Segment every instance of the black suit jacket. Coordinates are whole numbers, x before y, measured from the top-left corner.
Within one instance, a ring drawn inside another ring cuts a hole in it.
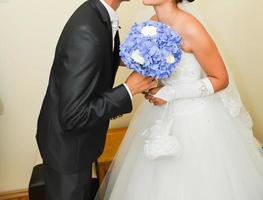
[[[119,63],[119,42],[118,33],[115,39],[115,49],[112,53],[112,31],[110,19],[107,11],[103,5],[97,0],[89,0],[80,6],[71,17],[64,28],[57,45],[54,62],[51,71],[47,90],[38,119],[37,140],[41,155],[46,165],[54,169],[63,173],[71,173],[80,171],[92,163],[102,153],[110,118],[113,118],[121,114],[131,112],[132,108],[132,103],[129,95],[123,84],[112,89],[114,80]]]

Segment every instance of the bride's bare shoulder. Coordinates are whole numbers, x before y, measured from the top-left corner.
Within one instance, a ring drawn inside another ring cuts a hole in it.
[[[201,34],[205,32],[206,32],[204,27],[200,21],[195,17],[189,13],[182,11],[180,16],[181,20],[180,26],[181,32],[182,32],[187,36],[192,36],[196,34]]]
[[[182,15],[182,26],[181,30],[186,37],[190,37],[203,36],[208,36],[208,34],[204,26],[203,25],[197,18],[190,14],[186,12],[183,12]]]
[[[183,46],[184,46],[192,51],[194,50],[192,49],[200,49],[214,46],[214,44],[213,40],[202,24],[197,18],[192,15],[188,13],[183,11],[181,14],[180,19],[180,34],[182,35],[183,39]]]
[[[186,12],[182,11],[181,14],[180,19],[181,17],[180,24],[180,32],[185,39],[186,40],[196,41],[200,41],[205,42],[203,41],[207,40],[211,39],[208,32],[207,32],[205,28],[202,24],[197,18],[190,14]]]

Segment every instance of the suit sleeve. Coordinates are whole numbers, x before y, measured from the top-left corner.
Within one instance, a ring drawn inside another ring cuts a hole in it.
[[[103,48],[99,48],[98,44],[95,39],[97,39],[89,29],[82,27],[72,32],[69,38],[63,43],[60,55],[60,62],[58,72],[59,108],[59,119],[65,134],[73,134],[84,133],[89,128],[95,125],[99,125],[103,121],[108,120],[113,117],[130,112],[132,109],[132,103],[128,93],[125,87],[121,85],[99,94],[94,90],[97,84],[104,84],[97,81],[101,80],[100,76],[106,76],[102,74],[102,67],[99,63],[99,56]]]

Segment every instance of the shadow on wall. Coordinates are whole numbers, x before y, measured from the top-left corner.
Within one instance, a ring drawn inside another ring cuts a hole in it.
[[[1,116],[4,112],[4,105],[1,99],[0,100],[0,114]]]

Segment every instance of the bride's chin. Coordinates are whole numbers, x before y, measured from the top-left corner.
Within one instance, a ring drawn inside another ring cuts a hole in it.
[[[143,0],[143,4],[146,6],[151,6],[155,4],[151,1],[153,0]]]
[[[151,4],[143,3],[144,6],[154,6]]]

